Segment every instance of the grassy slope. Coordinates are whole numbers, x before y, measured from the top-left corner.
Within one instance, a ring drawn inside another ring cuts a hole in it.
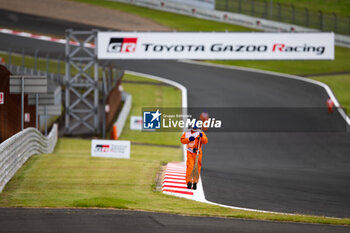
[[[171,161],[181,161],[182,150],[178,148],[132,145],[130,160],[122,160],[103,158],[94,158],[90,156],[90,140],[70,139],[63,138],[59,140],[54,153],[49,155],[34,156],[19,170],[0,195],[0,207],[90,207],[115,208],[154,211],[201,216],[215,216],[286,221],[332,224],[350,225],[350,219],[339,219],[314,216],[296,216],[280,214],[269,214],[235,210],[200,203],[164,195],[154,190],[154,186],[156,174],[162,164]],[[142,103],[150,103],[161,106],[167,104],[178,107],[180,103],[180,90],[172,90],[172,87],[164,87],[125,83],[123,88],[133,94],[134,102],[132,114],[137,114]],[[142,141],[142,133],[130,132],[127,125],[122,139]],[[178,132],[173,135],[161,139],[163,144],[171,144],[178,139]],[[127,75],[125,80],[144,81],[146,79]],[[153,88],[164,89],[159,92]],[[154,140],[159,138],[154,135]]]
[[[181,92],[177,88],[169,86],[165,86],[147,85],[131,83],[122,83],[123,87],[126,92],[132,94],[133,98],[133,105],[129,116],[138,116],[142,116],[142,107],[181,107]],[[121,139],[128,139],[137,142],[170,145],[180,145],[179,137],[182,136],[177,132],[146,132],[134,131],[130,130],[130,117],[129,117],[126,123],[126,126],[122,134]],[[125,75],[123,80],[142,81],[149,81],[149,79],[142,78],[131,75]],[[142,94],[140,94],[140,90],[142,90]]]
[[[335,93],[338,98],[338,100],[341,104],[347,111],[348,114],[350,114],[349,110],[350,108],[350,97],[349,93],[350,87],[350,74],[344,74],[346,75],[328,76],[316,77],[312,77],[310,78],[324,83],[325,83],[331,87],[331,88]]]
[[[117,2],[113,2],[101,0],[72,0],[74,1],[87,3],[101,6],[117,10],[134,14],[147,18],[151,19],[156,22],[163,25],[167,26],[175,30],[184,31],[241,31],[256,31],[254,30],[239,26],[234,25],[215,22],[207,20],[199,19],[187,16],[155,10],[122,3]]]
[[[94,207],[142,210],[202,216],[215,216],[287,221],[333,224],[350,225],[350,219],[341,219],[307,216],[295,216],[279,214],[269,214],[229,209],[164,195],[154,190],[154,184],[157,171],[161,164],[169,161],[180,160],[181,156],[181,150],[172,148],[132,145],[130,160],[126,160],[102,158],[94,158],[90,156],[90,141],[79,139],[63,139],[59,140],[54,153],[49,155],[34,156],[19,170],[0,195],[0,207]]]

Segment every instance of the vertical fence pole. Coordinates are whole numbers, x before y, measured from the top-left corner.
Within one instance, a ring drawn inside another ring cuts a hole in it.
[[[264,11],[263,18],[268,18],[269,17],[268,12],[268,4],[266,0],[264,2]]]
[[[38,63],[37,65],[38,61],[37,62],[38,58],[38,55],[39,49],[36,49],[35,52],[34,57],[35,61],[34,59],[35,65],[34,63],[35,68],[34,66],[35,70],[36,74],[37,73],[37,69]]]
[[[21,72],[25,71],[24,70],[24,50],[22,50],[22,57],[21,68]]]
[[[337,31],[337,25],[338,27],[337,22],[337,17],[336,13],[333,12],[334,22],[334,29],[333,30],[335,34]]]
[[[225,10],[228,11],[228,0],[226,0],[225,3]]]
[[[291,5],[292,15],[292,22],[294,25],[295,21],[295,8],[293,4]]]
[[[251,0],[251,15],[254,16],[255,11],[254,7],[255,9],[255,1],[253,0]]]
[[[238,0],[238,11],[240,14],[242,10],[242,6],[241,1],[243,0]]]
[[[305,8],[305,24],[308,28],[309,24],[309,12],[308,8]]]
[[[61,54],[60,54],[57,59],[57,73],[60,74],[60,67],[61,63],[60,65],[61,61]]]
[[[22,76],[21,79],[21,131],[23,131],[24,127],[24,76]]]
[[[44,105],[44,110],[45,124],[45,136],[47,136],[47,112],[46,105]]]
[[[12,58],[12,51],[10,47],[9,49],[8,55],[8,59],[9,67],[13,66],[12,65],[11,63],[12,61],[11,62]],[[350,21],[350,18],[349,19]]]
[[[270,0],[270,9],[269,13],[270,15],[270,19],[273,19],[273,0]]]
[[[47,52],[46,57],[46,75],[48,75],[49,67],[49,55]]]
[[[102,138],[105,138],[106,136],[106,91],[107,93],[106,78],[105,70],[103,67],[102,76],[102,94],[103,102],[102,119]]]
[[[111,81],[112,71],[111,64],[108,68],[108,90],[107,88],[108,92],[112,89],[112,82]]]
[[[322,11],[319,11],[319,27],[322,32],[323,30],[323,15]]]
[[[37,96],[40,94],[36,93],[35,96],[36,94],[36,127],[39,131],[38,124],[38,101],[39,97]]]
[[[277,3],[278,7],[278,20],[281,21],[281,4],[279,3]]]

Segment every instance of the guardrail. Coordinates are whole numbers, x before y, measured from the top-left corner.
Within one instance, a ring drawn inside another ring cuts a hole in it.
[[[117,126],[117,136],[120,137],[127,119],[132,106],[132,95],[128,93],[124,92],[122,92],[122,101],[124,101],[124,104],[122,109],[119,114],[117,121],[112,125]]]
[[[41,132],[34,128],[27,128],[8,139],[0,144],[0,193],[7,183],[13,176],[17,171],[31,156],[35,154],[48,153],[52,153],[55,147],[57,141],[58,135],[58,128],[57,124],[54,124],[51,131],[47,137],[41,134]]]

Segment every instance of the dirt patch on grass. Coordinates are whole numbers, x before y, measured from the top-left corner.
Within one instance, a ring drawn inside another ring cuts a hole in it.
[[[166,31],[170,31],[170,29],[151,20],[142,17],[119,11],[83,3],[67,1],[68,0],[24,0],[0,0],[0,8],[14,11],[24,13],[47,17],[75,22],[82,23],[94,26],[105,27],[118,30],[139,30]]]

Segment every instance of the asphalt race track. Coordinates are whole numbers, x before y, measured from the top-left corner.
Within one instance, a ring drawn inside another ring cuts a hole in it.
[[[115,210],[71,209],[0,209],[0,232],[12,233],[16,232],[27,233],[75,233],[79,232],[92,233],[116,232],[147,233],[164,233],[171,232],[176,233],[180,232],[203,233],[225,233],[229,232],[250,233],[258,233],[262,232],[277,233],[307,232],[328,233],[341,233],[349,232],[349,228],[342,226],[321,225],[313,224],[283,223],[276,222],[247,220],[218,218],[202,217],[193,217],[146,212]]]
[[[214,202],[234,206],[275,211],[342,217],[350,217],[350,134],[345,132],[281,132],[277,133],[265,132],[242,132],[208,133],[209,142],[206,146],[204,151],[202,176],[204,191],[207,199]],[[328,96],[321,87],[309,83],[261,73],[203,66],[174,61],[115,61],[116,65],[125,69],[159,76],[179,82],[188,88],[188,103],[190,107],[323,107]],[[43,52],[49,52],[51,57],[56,57],[64,52],[64,45],[32,39],[16,37],[0,34],[0,49],[5,51],[9,49],[20,52],[23,48],[26,53],[33,53],[38,48]],[[230,228],[225,229],[236,229],[240,232],[254,232],[254,229],[269,229],[268,232],[298,232],[298,227],[306,227],[301,232],[331,232],[330,229],[316,229],[318,225],[294,224],[288,224],[239,220],[227,220]],[[48,26],[42,18],[39,22],[35,16],[30,23],[33,31],[37,27],[42,33]],[[74,215],[77,221],[92,212],[77,211],[83,215]],[[63,216],[65,211],[46,210],[53,215]],[[27,210],[20,210],[19,216],[29,216]],[[4,218],[0,218],[10,229],[11,223]],[[1,209],[0,214],[12,212],[17,210],[7,210]],[[221,226],[214,222],[222,220],[211,219],[213,226]],[[57,35],[64,35],[63,31],[57,31]],[[119,214],[119,211],[103,214]],[[18,217],[21,221],[25,221],[26,217]],[[208,227],[208,232],[213,232],[213,228]],[[43,219],[51,215],[42,215]],[[350,228],[338,228],[343,231]],[[74,218],[64,221],[72,222]],[[130,215],[138,216],[138,212]],[[42,214],[44,210],[37,211]],[[331,230],[339,230],[335,227]]]

